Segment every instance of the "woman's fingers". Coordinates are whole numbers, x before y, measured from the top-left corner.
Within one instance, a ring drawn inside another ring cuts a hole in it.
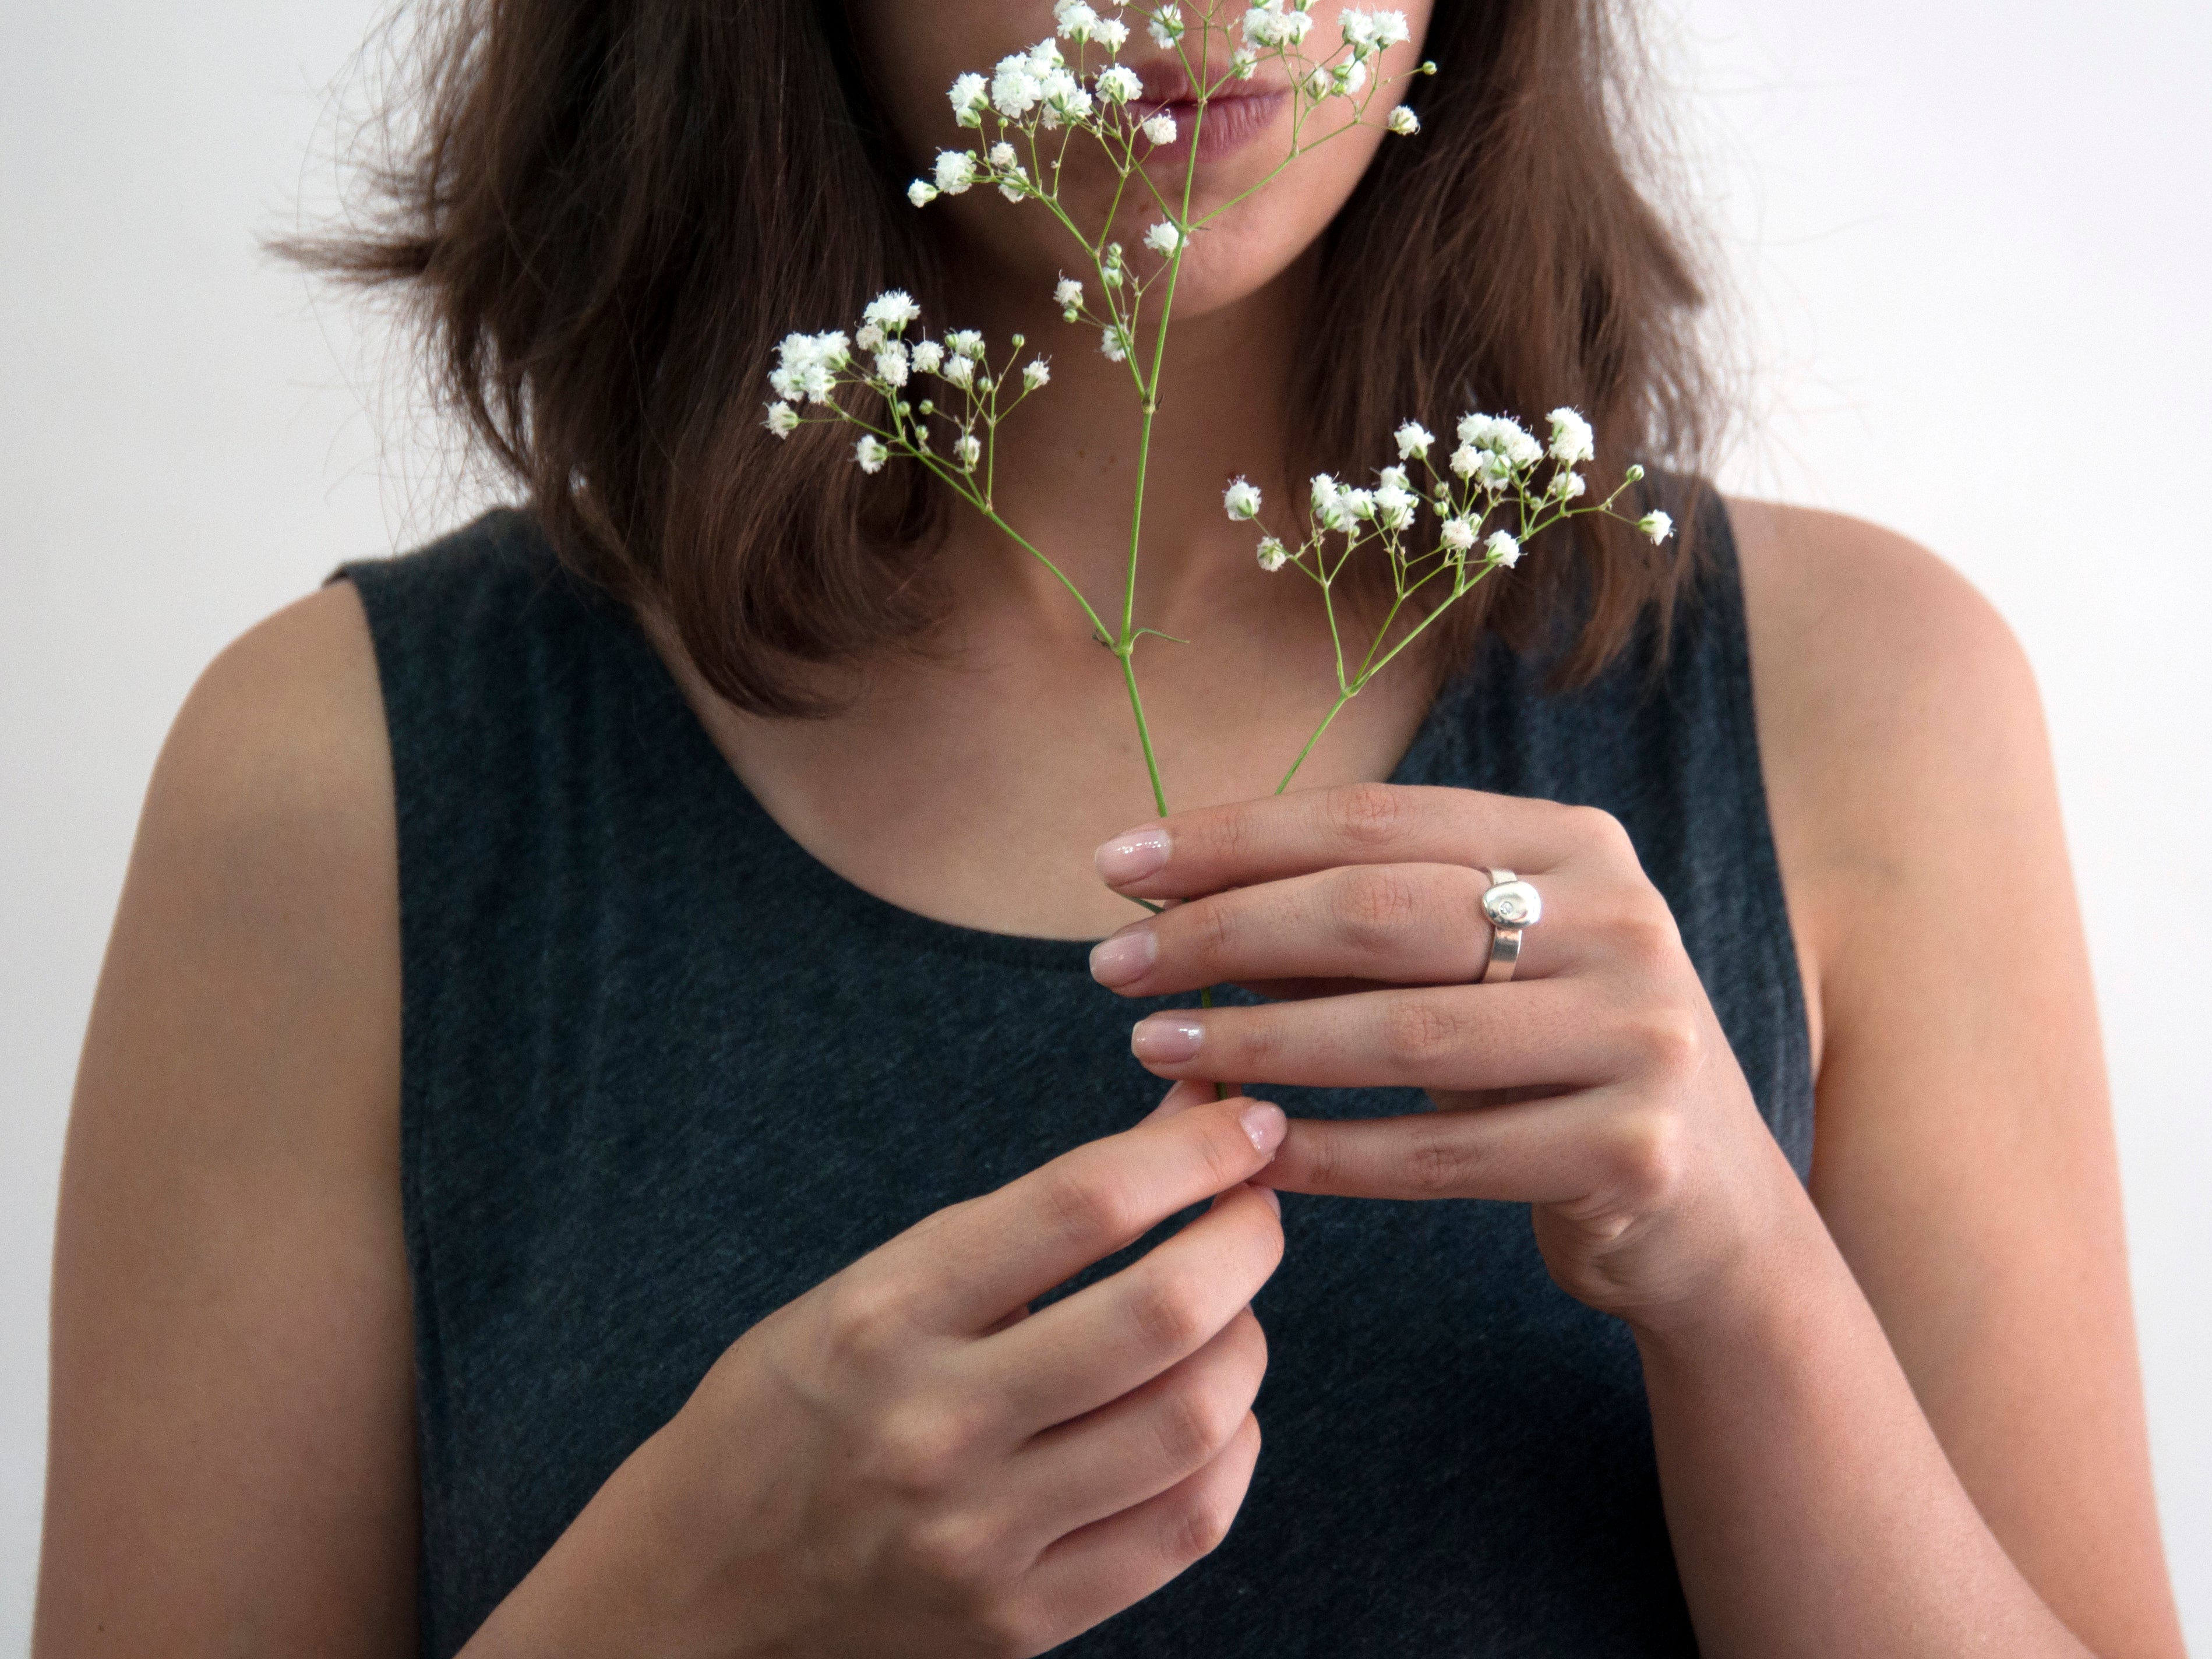
[[[1099,982],[1127,997],[1172,994],[1223,982],[1323,981],[1334,978],[1404,984],[1464,984],[1479,978],[1486,963],[1493,931],[1480,910],[1487,875],[1466,866],[1400,863],[1353,865],[1219,892],[1169,908],[1101,942],[1091,952],[1091,970]],[[1540,978],[1571,969],[1612,939],[1613,916],[1630,902],[1569,872],[1541,879],[1544,918],[1525,932],[1516,978]]]
[[[1220,1196],[1211,1209],[1121,1271],[1033,1313],[1030,1318],[970,1349],[963,1358],[974,1387],[993,1401],[1015,1430],[1024,1436],[1071,1421],[1142,1386],[1205,1346],[1246,1307],[1280,1261],[1283,1242],[1277,1203],[1271,1194],[1242,1184]]]
[[[1601,994],[1574,978],[1492,986],[1375,990],[1297,1003],[1178,1010],[1152,1015],[1133,1029],[1132,1052],[1156,1075],[1180,1079],[1261,1079],[1276,1086],[1411,1087],[1462,1092],[1544,1085],[1565,1089],[1605,1083],[1632,1059],[1635,1022],[1610,1009]]]
[[[1259,1179],[1285,1191],[1392,1200],[1480,1199],[1542,1204],[1571,1204],[1598,1194],[1632,1194],[1663,1176],[1680,1143],[1674,1125],[1663,1114],[1626,1112],[1601,1091],[1559,1097],[1390,1118],[1335,1121],[1297,1120],[1276,1161]]]
[[[1142,1503],[1207,1465],[1229,1444],[1249,1412],[1266,1370],[1267,1342],[1256,1318],[1245,1308],[1196,1352],[1138,1389],[1080,1419],[1046,1430],[1016,1454],[1008,1469],[1008,1498],[1015,1524],[1036,1536],[1040,1548],[1062,1534]]]
[[[851,1294],[894,1304],[902,1322],[926,1329],[975,1334],[1188,1206],[1243,1183],[1267,1164],[1285,1130],[1282,1110],[1268,1103],[1240,1098],[1210,1102],[1077,1148],[990,1194],[936,1213],[848,1271]]]
[[[1396,863],[1503,866],[1523,872],[1547,872],[1586,845],[1626,838],[1606,814],[1589,809],[1456,788],[1360,784],[1189,811],[1133,830],[1102,845],[1095,857],[1100,877],[1117,891],[1156,900],[1189,897],[1349,864]]]
[[[1025,1593],[1036,1607],[1054,1610],[1054,1626],[1067,1630],[1087,1628],[1157,1590],[1215,1548],[1227,1534],[1243,1501],[1259,1453],[1261,1439],[1258,1420],[1248,1413],[1225,1448],[1207,1465],[1150,1499],[1065,1536],[1046,1551],[1025,1581]]]

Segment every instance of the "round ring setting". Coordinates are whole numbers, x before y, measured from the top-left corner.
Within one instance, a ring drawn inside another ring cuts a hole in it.
[[[1537,890],[1510,870],[1498,868],[1484,872],[1489,884],[1481,898],[1481,910],[1492,929],[1487,957],[1477,983],[1504,983],[1513,978],[1521,949],[1523,930],[1540,921],[1543,902]]]

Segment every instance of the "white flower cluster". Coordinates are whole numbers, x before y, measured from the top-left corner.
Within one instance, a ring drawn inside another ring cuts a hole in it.
[[[1005,131],[1034,139],[1036,134],[1068,128],[1099,132],[1103,108],[1116,111],[1142,94],[1142,79],[1127,66],[1111,61],[1085,83],[1079,57],[1084,49],[1097,46],[1112,59],[1129,39],[1130,28],[1117,6],[1097,7],[1081,0],[1060,0],[1054,9],[1055,33],[1024,51],[1002,58],[988,76],[971,71],[957,76],[947,94],[958,125],[981,131],[994,118]],[[929,178],[917,179],[908,187],[908,199],[919,208],[943,195],[961,195],[978,183],[993,184],[1014,202],[1039,194],[1043,187],[1020,166],[1018,149],[1003,137],[986,149],[940,151]],[[1164,130],[1146,123],[1146,135],[1156,144],[1173,143],[1175,123],[1167,116]],[[1077,49],[1079,61],[1072,64],[1062,52],[1062,40]]]
[[[1368,540],[1380,542],[1397,574],[1401,599],[1409,597],[1433,578],[1449,574],[1448,604],[1490,568],[1514,567],[1531,538],[1565,520],[1593,510],[1612,515],[1620,493],[1645,476],[1641,466],[1630,466],[1621,486],[1603,501],[1581,509],[1570,505],[1588,493],[1588,482],[1577,469],[1595,459],[1595,433],[1580,412],[1565,407],[1552,411],[1547,444],[1509,416],[1470,412],[1456,426],[1456,443],[1441,471],[1431,461],[1438,441],[1419,421],[1406,422],[1393,433],[1401,463],[1381,470],[1372,488],[1351,486],[1324,472],[1311,478],[1309,491],[1310,534],[1296,550],[1270,533],[1258,545],[1259,563],[1270,573],[1295,563],[1328,587],[1352,551]],[[1425,500],[1412,482],[1408,464],[1419,463],[1430,475],[1426,504],[1437,522],[1434,548],[1425,552],[1407,544]],[[1262,504],[1258,489],[1239,477],[1223,498],[1229,518],[1242,523],[1257,519]],[[1656,543],[1672,534],[1672,520],[1656,511],[1633,522]],[[1332,556],[1325,541],[1330,535],[1345,538],[1342,549]]]
[[[953,330],[935,339],[910,331],[921,320],[921,308],[907,291],[893,289],[869,301],[852,336],[839,331],[791,334],[781,342],[769,380],[778,400],[768,405],[763,426],[780,440],[805,422],[795,404],[826,406],[834,417],[861,427],[853,457],[864,473],[876,474],[896,455],[915,458],[957,484],[975,474],[998,422],[1024,398],[1050,383],[1050,365],[1042,356],[1021,360],[1027,341],[1014,335],[1012,356],[994,370],[984,336],[973,330]],[[879,423],[838,403],[837,393],[851,387],[880,397],[888,412]],[[942,420],[953,428],[949,454],[940,454],[932,445],[932,422]],[[940,382],[939,392],[912,401],[907,393],[919,376]],[[1064,280],[1059,298],[1080,304],[1081,284]]]

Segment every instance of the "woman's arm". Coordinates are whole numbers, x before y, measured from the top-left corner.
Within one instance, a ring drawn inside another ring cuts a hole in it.
[[[399,960],[392,786],[375,668],[356,595],[342,583],[298,603],[247,635],[212,665],[188,700],[155,771],[87,1037],[65,1155],[55,1270],[47,1510],[33,1652],[42,1659],[152,1651],[391,1656],[415,1651],[415,1496],[410,1310],[398,1203]]]
[[[1135,1050],[1161,1076],[1318,1085],[1420,1085],[1446,1110],[1391,1120],[1297,1122],[1266,1181],[1290,1189],[1396,1198],[1465,1197],[1528,1200],[1551,1273],[1573,1295],[1629,1322],[1644,1352],[1671,1531],[1704,1650],[1717,1656],[2179,1655],[2151,1507],[2110,1142],[2090,994],[2035,699],[2017,650],[1979,601],[1926,556],[1836,521],[1752,511],[1745,539],[1776,819],[1825,1048],[1813,1194],[1799,1185],[1765,1127],[1669,916],[1619,825],[1589,810],[1465,791],[1367,786],[1182,814],[1100,849],[1110,885],[1171,906],[1098,948],[1092,971],[1125,994],[1158,995],[1231,978],[1297,1000],[1153,1017],[1136,1027]],[[1530,876],[1547,902],[1511,984],[1479,986],[1480,866]]]
[[[1742,555],[1762,750],[1778,844],[1824,1034],[1812,1195],[1881,1332],[1869,1333],[1851,1283],[1831,1273],[1753,1316],[1765,1338],[1717,1346],[1760,1374],[1688,1376],[1646,1346],[1662,1433],[1674,1437],[1669,1505],[1707,1512],[1739,1548],[1784,1548],[1787,1531],[1727,1458],[1682,1455],[1689,1443],[1815,1458],[1840,1438],[1870,1444],[1826,1462],[1839,1482],[1860,1468],[1916,1468],[1939,1486],[1946,1472],[1919,1443],[1931,1431],[1974,1510],[2028,1583],[2093,1652],[2178,1656],[2183,1649],[2160,1548],[2129,1296],[2118,1176],[2090,975],[2038,697],[2023,653],[1993,610],[1947,566],[1894,536],[1834,515],[1741,503],[1733,512]],[[1944,1499],[1902,1480],[1853,1504],[1893,1506],[1899,1574],[1938,1576],[1952,1565],[1941,1553],[1914,1558]],[[1745,1401],[1789,1401],[1761,1434]],[[1711,1563],[1711,1581],[1738,1576],[1741,1559]],[[1911,1395],[1892,1382],[1883,1335]]]

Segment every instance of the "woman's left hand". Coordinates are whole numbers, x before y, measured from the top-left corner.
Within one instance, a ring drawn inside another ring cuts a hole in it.
[[[1528,1202],[1550,1273],[1571,1295],[1648,1330],[1691,1320],[1818,1217],[1761,1117],[1662,897],[1646,877],[1622,826],[1602,811],[1453,788],[1359,785],[1182,813],[1116,837],[1098,850],[1099,873],[1117,892],[1174,904],[1103,942],[1092,954],[1093,975],[1121,994],[1147,997],[1237,981],[1277,1000],[1264,1006],[1161,1012],[1134,1027],[1133,1052],[1161,1078],[1279,1085],[1420,1087],[1441,1110],[1382,1120],[1296,1121],[1264,1182],[1287,1190],[1392,1199],[1474,1198]],[[1539,890],[1542,920],[1525,931],[1514,979],[1481,986],[1492,930],[1480,908],[1489,868],[1508,867]]]

